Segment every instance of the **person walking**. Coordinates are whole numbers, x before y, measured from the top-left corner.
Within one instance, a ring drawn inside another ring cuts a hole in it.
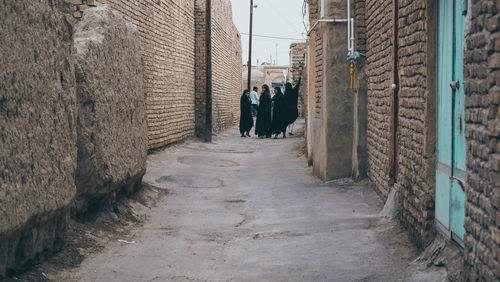
[[[260,138],[269,138],[272,136],[271,123],[271,104],[272,102],[269,87],[268,85],[262,85],[261,95],[259,101],[259,105],[257,115],[256,128],[255,133]]]
[[[291,83],[287,83],[285,89],[285,98],[287,106],[288,116],[289,135],[293,135],[293,130],[294,124],[299,115],[298,108],[298,94],[301,83],[301,79],[300,77],[297,83],[293,88]]]
[[[252,105],[252,116],[255,117],[257,116],[257,114],[259,103],[258,87],[253,87],[253,92],[252,90],[250,94]]]
[[[287,105],[283,94],[280,87],[275,87],[274,90],[275,95],[272,97],[273,102],[272,129],[272,133],[275,134],[275,138],[278,138],[278,135],[282,133],[284,138],[286,138],[286,130],[288,123],[289,117],[288,119],[288,114]]]
[[[240,118],[240,123],[239,127],[240,129],[241,137],[250,137],[249,133],[252,128],[254,125],[254,123],[251,111],[251,105],[250,92],[247,90],[245,90],[242,95],[240,101],[240,107],[241,111]]]

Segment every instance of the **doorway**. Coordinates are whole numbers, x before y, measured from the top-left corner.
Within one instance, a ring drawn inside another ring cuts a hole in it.
[[[447,236],[462,246],[465,230],[464,226],[465,212],[465,173],[466,169],[465,124],[463,68],[464,26],[465,13],[462,1],[446,0],[438,0],[437,42],[437,152],[436,175],[436,220],[439,227]]]

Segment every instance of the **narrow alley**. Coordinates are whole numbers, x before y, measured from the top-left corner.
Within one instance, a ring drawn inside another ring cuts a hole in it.
[[[366,185],[340,181],[324,184],[312,175],[311,169],[305,164],[303,153],[303,134],[279,140],[242,139],[231,130],[214,139],[213,144],[190,141],[151,155],[144,181],[169,190],[169,194],[160,201],[142,230],[128,240],[136,244],[113,242],[100,254],[85,260],[80,268],[55,275],[55,281],[291,281],[353,281],[368,280],[391,281],[403,278],[405,268],[416,253],[402,228],[377,216],[382,206],[375,193]]]
[[[0,281],[456,281],[500,281],[500,7],[499,0],[19,0],[0,2]]]

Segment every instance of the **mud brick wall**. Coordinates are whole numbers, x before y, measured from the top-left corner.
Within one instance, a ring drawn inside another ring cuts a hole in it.
[[[391,89],[392,77],[392,0],[365,0],[365,6],[366,12],[365,16],[366,24],[366,50],[368,94],[367,140],[368,162],[368,175],[376,191],[381,198],[385,200],[388,194],[390,181],[389,172],[391,137],[390,127],[391,123],[392,91]]]
[[[212,0],[212,22],[211,37],[212,65],[212,128],[214,132],[219,132],[233,125],[239,121],[239,99],[241,95],[242,81],[241,73],[242,69],[241,41],[240,35],[232,21],[232,13],[231,2],[228,0]],[[195,1],[196,27],[196,134],[201,138],[205,129],[206,121],[206,43],[206,1],[202,0]]]
[[[305,85],[303,86],[308,88],[307,104],[308,108],[306,119],[306,128],[307,132],[306,137],[307,141],[307,154],[309,165],[313,164],[314,155],[314,151],[317,146],[316,137],[319,124],[319,120],[321,112],[322,71],[322,39],[320,29],[318,26],[309,33],[309,46],[308,59],[307,76],[309,79]],[[312,28],[320,16],[319,0],[309,0],[309,17],[310,25]]]
[[[212,37],[212,126],[214,132],[219,132],[239,122],[240,102],[242,79],[241,73],[242,67],[241,42],[239,33],[232,21],[232,8],[230,0],[212,0],[212,29],[211,33]]]
[[[70,12],[71,7],[62,1],[46,0],[17,0],[15,1],[0,1],[0,112],[0,279],[9,270],[27,264],[41,253],[54,250],[61,246],[61,242],[69,216],[69,207],[76,191],[74,180],[76,165],[76,110],[75,77],[73,60],[73,41],[72,28],[64,16]]]
[[[134,1],[122,0],[71,0],[75,6],[74,17],[81,17],[87,7],[102,4],[108,4],[114,9],[122,13],[126,19],[138,27],[143,53],[143,59],[145,63],[148,95],[147,100],[147,111],[149,134],[149,149],[156,149],[194,135],[195,123],[195,28],[194,1],[186,0],[175,1],[155,0],[138,0]]]
[[[122,14],[106,5],[87,9],[75,28],[74,39],[76,48],[75,65],[78,117],[76,122],[78,155],[75,179],[77,194],[72,206],[72,213],[77,214],[86,212],[93,207],[114,202],[117,196],[127,196],[138,188],[146,169],[147,149],[146,96],[145,78],[137,27],[124,19]]]
[[[364,55],[366,52],[366,18],[365,20],[366,14],[366,0],[353,0],[354,8],[354,14],[353,14],[355,21],[355,33],[356,31],[355,46],[356,50]]]
[[[206,2],[201,0],[195,2],[195,133],[197,137],[202,138],[205,136],[206,132],[206,78],[207,73],[206,62],[207,57],[206,54],[207,50],[206,25]]]
[[[357,35],[357,43],[361,52],[366,49],[366,72],[368,83],[368,126],[367,130],[368,146],[368,174],[375,190],[384,201],[387,197],[390,187],[394,181],[400,194],[399,203],[399,216],[404,226],[408,229],[418,246],[423,246],[433,238],[434,224],[435,138],[435,95],[433,78],[435,74],[430,74],[429,69],[435,68],[435,58],[433,54],[435,43],[433,31],[429,29],[429,17],[435,10],[425,0],[409,1],[399,1],[398,47],[399,104],[397,130],[397,177],[393,180],[390,174],[392,143],[392,134],[393,92],[391,88],[393,71],[392,59],[393,51],[393,0],[377,1],[367,0],[355,2],[356,19],[363,19],[363,9],[365,14],[364,21],[359,23],[360,31]]]
[[[478,0],[473,2],[469,9],[469,25],[467,23],[464,60],[464,68],[466,103],[467,170],[465,236],[465,246],[466,272],[470,281],[495,281],[500,280],[500,156],[500,87],[500,19],[498,13],[500,9],[500,1],[492,1]]]
[[[139,27],[141,41],[144,50],[143,55],[146,65],[146,72],[148,91],[148,109],[149,149],[155,149],[186,138],[205,128],[205,78],[206,74],[205,23],[205,0],[190,1],[140,0],[136,1],[116,0],[71,0],[74,5],[74,16],[79,19],[88,7],[107,2],[113,8],[123,13],[126,19]],[[242,81],[241,74],[241,43],[240,36],[232,20],[231,4],[229,0],[213,0],[212,5],[212,85],[212,127],[215,132],[221,131],[236,123],[239,117],[239,100]]]
[[[290,82],[295,86],[295,85],[302,76],[302,85],[299,90],[299,97],[298,104],[299,116],[303,117],[306,110],[304,106],[307,88],[307,76],[305,76],[306,72],[305,70],[306,66],[307,44],[305,43],[292,43],[290,46],[291,68]]]
[[[397,185],[400,195],[399,208],[401,220],[417,243],[421,247],[425,246],[433,237],[434,218],[435,180],[435,105],[436,101],[434,80],[435,74],[429,74],[429,69],[433,69],[435,65],[435,58],[433,54],[435,47],[434,34],[427,27],[433,25],[427,18],[433,18],[434,5],[427,5],[428,1],[420,0],[416,1],[400,1],[399,6],[398,56],[399,80],[398,149],[398,162]]]

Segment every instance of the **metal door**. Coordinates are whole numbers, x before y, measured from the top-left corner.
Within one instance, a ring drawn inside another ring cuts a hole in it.
[[[444,0],[439,0],[438,4],[437,73],[437,155],[436,178],[436,219],[439,226],[447,235],[463,246],[465,208],[465,158],[466,154],[465,137],[463,69],[464,12],[463,12],[462,1]]]

